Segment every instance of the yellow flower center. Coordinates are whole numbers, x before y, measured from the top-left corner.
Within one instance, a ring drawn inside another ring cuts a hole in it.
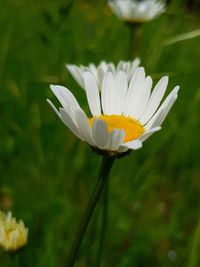
[[[130,117],[126,117],[121,115],[99,115],[101,116],[89,118],[88,121],[91,128],[93,124],[95,119],[97,118],[102,120],[105,122],[106,122],[108,129],[109,132],[111,132],[115,129],[123,129],[125,132],[125,136],[124,143],[135,139],[142,135],[144,132],[144,128],[141,123],[134,119]]]

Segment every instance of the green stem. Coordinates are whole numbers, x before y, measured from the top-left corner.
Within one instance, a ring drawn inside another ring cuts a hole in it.
[[[130,32],[130,40],[129,57],[131,59],[135,57],[138,57],[139,55],[140,42],[141,36],[141,25],[138,23],[129,23],[128,26],[129,24]]]
[[[16,251],[8,253],[8,255],[10,259],[11,265],[15,267],[18,267],[19,265],[19,255],[20,251]]]
[[[74,265],[81,243],[82,240],[88,225],[97,203],[99,199],[107,181],[110,171],[114,162],[114,157],[104,156],[102,160],[102,161],[99,173],[99,178],[96,185],[95,189],[93,193],[86,209],[83,215],[83,218],[81,223],[76,234],[69,254],[67,263],[67,267],[71,267]]]
[[[99,245],[97,257],[96,263],[95,267],[100,267],[101,265],[102,256],[103,252],[105,238],[106,234],[106,230],[108,219],[108,202],[109,184],[109,180],[107,180],[104,191],[103,206],[102,222],[101,229],[101,233]]]
[[[15,267],[18,267],[19,265],[19,258],[17,254],[15,256]]]

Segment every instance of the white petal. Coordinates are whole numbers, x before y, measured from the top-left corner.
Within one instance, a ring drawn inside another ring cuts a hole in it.
[[[104,61],[102,61],[99,65],[97,70],[98,74],[99,84],[99,88],[101,91],[102,85],[103,78],[105,74],[107,71],[107,63]]]
[[[160,126],[162,124],[169,112],[176,100],[178,96],[177,93],[171,100],[169,104],[165,110],[165,112],[164,112],[160,122]]]
[[[85,87],[87,98],[90,109],[93,116],[99,116],[101,113],[100,101],[99,92],[96,80],[94,76],[89,72],[85,72],[84,71],[83,76]]]
[[[116,67],[117,72],[118,71],[121,70],[125,70],[123,69],[124,63],[124,61],[119,61]]]
[[[135,72],[134,73],[130,82],[128,91],[126,99],[126,103],[124,108],[124,112],[122,113],[127,116],[133,114],[134,102],[137,101],[137,95],[142,86],[144,85],[145,81],[145,75],[144,68],[140,67],[142,68],[136,68]]]
[[[79,133],[78,127],[77,126],[71,117],[69,113],[67,113],[67,112],[64,108],[60,108],[61,119],[64,124],[79,138],[83,140],[83,139]]]
[[[98,74],[96,66],[92,63],[90,64],[89,65],[88,70],[93,74],[96,79],[96,80],[99,85],[99,81]]]
[[[65,110],[68,111],[70,106],[70,108],[72,112],[73,115],[74,110],[81,109],[79,104],[78,103],[76,99],[73,95],[68,89],[63,86],[55,85],[50,85],[50,87],[53,92],[60,102]]]
[[[168,96],[156,112],[149,122],[145,125],[145,129],[148,130],[153,127],[160,126],[162,122],[163,122],[174,103],[177,98],[177,94],[179,89],[179,86],[176,86]]]
[[[65,65],[68,70],[73,77],[79,85],[80,87],[84,88],[84,82],[83,80],[81,68],[78,67],[74,65],[67,64]]]
[[[113,111],[114,110],[113,106],[115,105],[114,100],[114,80],[113,75],[111,72],[107,72],[104,77],[103,79],[102,86],[101,97],[101,101],[102,105],[103,113],[107,115],[111,115],[114,114]]]
[[[152,134],[160,130],[162,128],[160,127],[157,127],[153,128],[150,130],[146,132],[142,135],[139,137],[139,141],[140,140],[143,142],[149,138]]]
[[[114,101],[113,106],[113,111],[112,109],[113,114],[116,114],[121,115],[123,111],[124,106],[127,92],[128,87],[128,83],[125,72],[121,71],[118,71],[115,77],[115,92],[113,92]]]
[[[112,63],[108,63],[107,66],[107,70],[108,72],[112,72],[114,74],[116,70],[115,65]]]
[[[164,113],[165,113],[166,107],[161,110],[158,111],[160,112],[156,112],[152,119],[145,125],[145,130],[148,131],[153,128],[155,127],[159,127],[160,126],[160,122],[162,118]]]
[[[118,150],[119,146],[123,143],[125,136],[125,131],[123,130],[113,130],[110,135],[109,146],[109,150],[114,151]]]
[[[120,146],[117,151],[119,153],[124,153],[128,151],[129,150],[128,147]]]
[[[136,95],[134,100],[133,101],[132,105],[133,105],[132,109],[131,114],[130,114],[133,118],[138,119],[143,111],[149,99],[151,91],[152,84],[152,80],[150,76],[149,76],[147,77],[146,77],[143,83],[141,82],[140,90],[137,91],[137,95]]]
[[[92,128],[92,132],[95,143],[96,146],[101,149],[107,149],[109,145],[109,133],[107,129],[107,125],[104,121],[99,119],[95,119]]]
[[[141,59],[137,58],[132,62],[131,67],[129,73],[127,73],[128,75],[128,80],[130,81],[135,70],[140,64],[140,60]]]
[[[47,101],[52,108],[59,118],[61,118],[61,114],[60,113],[54,105],[48,98]]]
[[[122,145],[122,147],[125,147],[129,149],[136,150],[141,148],[142,146],[142,142],[139,140],[132,140],[134,141],[127,142]]]
[[[162,78],[158,81],[158,82],[153,91],[150,98],[142,115],[141,114],[140,122],[143,124],[147,123],[148,121],[153,115],[157,109],[160,104],[161,101],[163,97],[167,87],[168,83],[168,77],[166,76]]]
[[[75,116],[76,124],[78,125],[80,136],[81,134],[82,139],[91,145],[94,146],[95,144],[94,140],[92,136],[92,130],[88,122],[88,119],[85,113],[81,110],[77,110],[75,114]]]

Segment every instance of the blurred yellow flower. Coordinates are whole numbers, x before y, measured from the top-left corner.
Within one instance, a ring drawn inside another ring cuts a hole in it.
[[[0,211],[0,246],[4,249],[8,251],[14,251],[22,247],[27,243],[28,235],[28,230],[25,226],[23,221],[21,220],[17,222],[15,217],[12,217],[12,213],[10,211],[6,214]]]

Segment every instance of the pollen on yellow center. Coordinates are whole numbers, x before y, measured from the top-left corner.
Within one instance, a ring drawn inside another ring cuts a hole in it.
[[[142,124],[136,120],[128,116],[128,117],[120,115],[99,115],[101,116],[89,118],[88,121],[90,126],[92,127],[93,124],[95,119],[98,119],[96,118],[103,120],[107,125],[109,133],[110,132],[111,132],[115,129],[120,129],[124,130],[126,135],[125,136],[124,142],[132,141],[140,136],[144,133],[144,128]]]

